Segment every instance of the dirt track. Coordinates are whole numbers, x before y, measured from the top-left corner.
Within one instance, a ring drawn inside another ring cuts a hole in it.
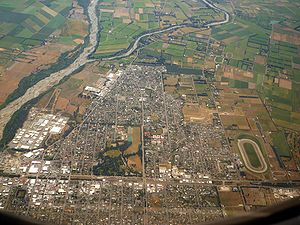
[[[238,141],[238,147],[241,154],[246,167],[246,168],[252,172],[257,173],[262,173],[266,172],[268,168],[265,160],[260,148],[257,143],[249,139],[241,139],[239,140]],[[247,143],[252,144],[260,162],[261,166],[258,168],[256,168],[252,166],[248,156],[244,147],[244,143],[245,145]]]

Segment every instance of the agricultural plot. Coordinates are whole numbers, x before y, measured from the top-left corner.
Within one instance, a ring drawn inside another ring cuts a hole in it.
[[[287,140],[283,132],[279,131],[277,132],[273,132],[271,135],[272,140],[274,147],[275,150],[279,156],[284,157],[290,157],[291,155],[288,145]]]
[[[211,39],[207,30],[196,28],[183,28],[169,34],[157,35],[152,37],[147,45],[140,50],[138,57],[139,62],[163,63],[167,65],[168,71],[178,73],[178,74],[183,73],[200,74],[203,69],[206,70],[214,71],[216,63],[213,54],[222,55],[223,49],[219,42]],[[220,57],[221,61],[222,62],[223,57]]]
[[[273,30],[270,42],[267,62],[268,70],[266,74],[264,94],[265,98],[269,99],[268,103],[272,108],[271,114],[277,124],[281,126],[296,130],[300,130],[300,123],[299,104],[297,99],[298,93],[297,78],[298,80],[299,71],[297,68],[297,59],[299,56],[299,45],[297,45],[297,38],[300,38],[300,33],[294,32],[288,32],[285,27],[273,26]],[[283,36],[278,34],[285,32]]]
[[[26,0],[18,1],[13,0],[13,1],[0,2],[0,22],[1,20],[0,29],[0,47],[8,49],[23,49],[43,43],[47,38],[65,22],[64,12],[71,8],[72,0],[62,1],[43,1],[43,3],[39,1],[30,1]]]
[[[299,103],[296,96],[299,96],[298,85],[300,78],[299,54],[300,38],[300,33],[297,29],[293,29],[300,21],[296,3],[292,2],[286,3],[284,9],[278,5],[276,1],[260,2],[256,1],[252,2],[245,1],[241,1],[234,4],[239,10],[236,17],[233,22],[219,27],[212,28],[212,37],[217,40],[222,41],[225,45],[225,50],[226,64],[234,68],[247,72],[251,72],[254,76],[250,77],[232,73],[230,75],[223,67],[221,81],[230,87],[241,89],[257,89],[263,99],[270,108],[270,113],[275,122],[279,126],[295,130],[300,130],[300,124]],[[250,6],[254,4],[258,5],[257,9]],[[274,15],[282,15],[279,17],[274,18]],[[294,18],[294,22],[289,22],[292,21],[291,17]]]
[[[149,29],[154,29],[159,28],[159,23],[153,12],[155,8],[151,0],[147,0],[145,1],[135,1],[131,3],[127,2],[128,1],[123,2],[119,1],[116,2],[106,1],[101,2],[99,7],[100,9],[100,22],[102,29],[100,35],[101,41],[94,56],[99,57],[106,55],[110,55],[120,51],[129,47],[130,43],[140,34],[144,32]]]
[[[95,58],[100,58],[109,55],[113,55],[129,47],[134,40],[143,33],[150,30],[163,28],[178,24],[188,23],[192,26],[197,27],[208,21],[217,21],[223,19],[223,14],[214,11],[201,4],[200,2],[187,1],[182,1],[178,0],[165,2],[145,0],[141,1],[120,1],[112,2],[107,0],[100,3],[100,21],[102,28],[100,33],[101,41],[94,55]],[[194,55],[193,46],[188,46],[186,49],[190,51],[185,52],[185,45],[179,41],[171,44],[165,51],[166,51],[164,58],[170,59],[171,63],[192,67],[192,59],[182,59],[185,53],[189,55]],[[158,49],[147,46],[143,55],[146,56],[153,53],[157,59],[161,52],[156,53]],[[168,36],[167,39],[159,41],[158,45],[168,41]],[[195,59],[196,64],[201,62]],[[149,39],[144,42],[148,44]]]
[[[0,1],[0,56],[0,75],[2,71],[1,67],[7,67],[11,60],[21,61],[27,63],[31,60],[19,54],[33,47],[39,46],[45,43],[52,33],[62,27],[66,20],[66,16],[72,5],[72,0],[59,0],[54,2],[49,0],[43,1],[19,0],[12,0],[10,1]],[[25,58],[27,59],[20,59]]]

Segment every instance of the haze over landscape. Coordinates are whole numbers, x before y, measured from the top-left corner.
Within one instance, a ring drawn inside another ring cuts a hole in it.
[[[300,196],[300,0],[56,0],[0,0],[0,210],[15,215],[27,217],[40,223],[59,224],[198,224],[243,215]]]

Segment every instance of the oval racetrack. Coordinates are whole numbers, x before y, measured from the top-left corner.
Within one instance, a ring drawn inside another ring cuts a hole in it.
[[[246,168],[252,172],[257,173],[263,173],[267,171],[268,167],[260,148],[256,142],[252,140],[248,139],[239,139],[238,142],[238,147],[243,159]],[[245,148],[245,144],[251,144],[257,156],[260,163],[260,165],[259,167],[255,167],[252,165],[246,150]]]

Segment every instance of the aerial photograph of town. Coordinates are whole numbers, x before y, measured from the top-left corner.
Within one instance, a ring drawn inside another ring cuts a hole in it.
[[[96,224],[193,225],[239,217],[295,200],[300,200],[300,0],[12,0],[0,0],[0,212],[42,224],[72,224],[81,225]]]

